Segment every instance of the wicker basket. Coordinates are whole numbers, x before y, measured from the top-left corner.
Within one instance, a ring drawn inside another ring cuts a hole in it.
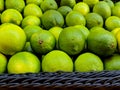
[[[104,71],[100,72],[92,72],[82,73],[78,72],[66,73],[63,72],[49,73],[42,72],[38,74],[30,74],[32,73],[24,74],[15,75],[13,74],[8,74],[0,75],[0,90],[5,90],[9,89],[14,90],[12,89],[19,90],[30,90],[37,89],[43,90],[41,89],[48,90],[65,90],[63,89],[68,90],[68,89],[71,90],[75,89],[86,90],[97,90],[95,89],[102,90],[119,90],[120,88],[120,71]]]

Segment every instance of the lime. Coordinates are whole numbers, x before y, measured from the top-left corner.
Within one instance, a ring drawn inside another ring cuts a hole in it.
[[[67,26],[81,25],[86,25],[86,21],[84,16],[80,13],[76,11],[72,11],[68,13],[65,19]]]
[[[103,27],[96,27],[98,28],[94,29],[91,30],[89,35],[88,36],[87,42],[88,50],[96,54],[97,55],[101,56],[102,57],[106,57],[112,55],[115,51],[117,46],[117,42],[115,36],[110,32],[104,29],[101,28]],[[98,29],[100,30],[97,30]]]
[[[70,55],[69,57],[65,52],[58,50],[54,50],[50,52],[43,57],[42,64],[42,68],[43,72],[57,72],[57,71],[72,72],[73,70],[73,63],[71,57],[70,59]]]
[[[5,3],[6,9],[15,9],[19,11],[20,12],[22,12],[25,6],[25,1],[23,0],[5,0]]]
[[[73,8],[76,3],[76,0],[61,0],[60,2],[60,6],[68,6],[72,8]]]
[[[7,64],[7,60],[6,56],[1,53],[0,54],[0,74],[4,73],[6,70]]]
[[[20,25],[23,19],[22,14],[18,11],[14,9],[6,9],[6,10],[2,12],[1,18],[1,22],[4,23],[14,23],[12,24]]]
[[[107,2],[111,9],[114,7],[114,2],[111,0],[105,0],[103,1]]]
[[[34,51],[32,50],[30,42],[26,42],[25,47],[24,45],[23,51],[32,52]]]
[[[104,19],[105,19],[111,16],[111,9],[107,2],[103,1],[100,1],[96,4],[95,5],[93,8],[93,12],[96,13],[100,14],[103,18]]]
[[[0,11],[1,13],[4,9],[4,0],[0,0]]]
[[[95,4],[96,5],[99,1],[100,0],[84,0],[82,1],[88,4],[90,8],[93,8]]]
[[[23,30],[24,29],[22,29],[18,26],[14,24],[8,23],[4,23],[6,24],[2,24],[0,27],[0,39],[1,37],[0,42],[0,52],[1,52],[6,55],[12,55],[16,53],[16,52],[20,52],[23,48],[25,44],[26,40],[26,36]]]
[[[64,51],[70,55],[76,55],[80,53],[82,53],[80,52],[84,49],[85,45],[85,38],[83,34],[80,30],[76,28],[71,26],[72,27],[67,27],[62,30],[59,36],[58,42],[59,48],[63,51]]]
[[[29,25],[27,26],[23,29],[27,37],[27,41],[30,41],[30,39],[33,33],[38,32],[42,30],[43,30],[40,26],[34,25]]]
[[[32,4],[32,3],[37,5],[40,6],[40,4],[44,1],[42,0],[26,0],[26,4]]]
[[[76,4],[73,8],[74,11],[78,11],[79,12],[83,15],[84,15],[84,16],[90,12],[90,8],[89,8],[88,4],[87,4],[83,2],[80,2]]]
[[[21,27],[24,28],[29,25],[39,25],[37,26],[41,25],[41,21],[40,18],[39,18],[36,16],[35,16],[29,15],[31,16],[27,16],[22,20]]]
[[[81,72],[85,72],[98,71],[102,71],[104,69],[102,60],[100,59],[101,58],[96,55],[92,53],[88,52],[85,53],[81,54],[80,54],[75,61],[74,65],[75,67],[75,71]]]
[[[120,55],[119,54],[115,54],[109,57],[105,58],[104,62],[105,70],[120,70],[120,66],[119,68],[120,64]]]
[[[89,13],[85,16],[86,22],[87,29],[88,27],[89,29],[95,26],[98,26],[103,27],[104,21],[102,17],[103,16],[98,15],[100,14],[94,13]]]
[[[107,30],[111,31],[116,28],[119,28],[120,26],[120,18],[116,16],[111,16],[107,18],[105,22],[105,27],[106,25]]]
[[[30,41],[31,46],[33,50],[34,51],[39,54],[45,54],[49,52],[54,49],[55,45],[55,38],[53,34],[49,31],[45,30],[41,30],[40,32],[37,32],[32,35]]]
[[[9,75],[10,74],[14,74],[29,73],[39,73],[40,69],[40,65],[41,67],[40,62],[38,58],[38,57],[33,54],[29,52],[19,52],[10,57],[7,67]]]
[[[120,6],[118,5],[117,5],[113,7],[112,10],[112,15],[115,16],[119,17],[120,19]]]
[[[58,11],[64,16],[62,17],[66,17],[67,14],[71,11],[72,11],[72,8],[68,6],[61,6],[56,10]]]
[[[85,37],[86,40],[90,32],[87,27],[86,27],[82,25],[75,25],[74,27],[78,29],[82,32]]]
[[[41,20],[43,25],[45,29],[49,29],[55,26],[57,26],[62,27],[64,24],[64,19],[61,13],[55,10],[48,10],[42,15]],[[58,19],[58,17],[59,17],[59,18]]]
[[[55,26],[57,27],[53,27],[48,30],[55,36],[56,42],[56,49],[58,49],[58,39],[60,34],[63,29],[64,28],[59,27]]]
[[[53,10],[51,9],[55,10],[59,7],[58,6],[55,0],[43,0],[43,1],[40,6],[43,12],[47,11],[48,10]]]
[[[27,4],[24,9],[23,13],[24,17],[31,15],[38,16],[36,17],[41,17],[42,15],[42,11],[40,7],[35,4]]]

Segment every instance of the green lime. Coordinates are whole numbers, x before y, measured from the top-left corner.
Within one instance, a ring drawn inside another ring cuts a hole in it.
[[[70,59],[70,55],[69,57],[65,52],[58,50],[54,50],[48,53],[43,57],[42,64],[42,68],[43,72],[57,72],[57,71],[72,72],[73,70],[73,63],[71,57]]]
[[[15,74],[30,73],[39,73],[40,71],[41,66],[40,68],[41,65],[40,64],[40,59],[39,61],[38,57],[33,54],[29,52],[19,52],[10,57],[7,67],[9,75],[10,74]]]
[[[88,52],[85,53],[81,54],[80,54],[75,61],[74,65],[75,67],[75,71],[82,72],[88,72],[99,71],[103,71],[104,69],[103,63],[101,59],[99,59],[101,58],[96,55],[92,53]]]

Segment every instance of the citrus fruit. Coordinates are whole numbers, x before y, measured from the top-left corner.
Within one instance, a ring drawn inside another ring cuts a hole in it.
[[[48,11],[46,10],[51,10],[51,9],[55,10],[59,7],[58,6],[55,0],[43,0],[43,1],[40,6],[43,12]]]
[[[42,64],[42,68],[43,72],[57,72],[57,71],[72,72],[73,70],[73,63],[71,57],[70,59],[70,55],[69,57],[65,52],[58,50],[54,50],[48,53],[43,57]]]
[[[83,0],[83,2],[88,4],[90,8],[93,8],[95,4],[96,4],[100,1],[98,0]]]
[[[84,49],[85,45],[85,38],[83,34],[80,30],[76,28],[71,26],[72,27],[67,27],[62,30],[59,36],[58,42],[59,48],[63,51],[64,51],[70,55],[76,55],[80,53],[82,53],[80,52]]]
[[[98,28],[94,29],[91,30],[89,36],[88,34],[87,45],[89,51],[95,53],[97,55],[101,56],[102,57],[106,57],[112,55],[115,51],[117,46],[117,42],[115,36],[110,32],[104,29],[101,29],[101,27],[96,27]],[[98,29],[100,30],[95,30]]]
[[[85,52],[87,53],[80,54],[75,61],[74,65],[75,67],[75,71],[80,72],[89,72],[98,71],[102,71],[104,69],[102,60],[100,59],[101,58],[96,55],[92,53],[88,52]]]
[[[20,25],[23,19],[22,14],[18,11],[14,9],[6,9],[6,10],[2,12],[1,17],[1,23],[12,23],[18,25]]]
[[[118,46],[118,51],[120,54],[120,29],[119,29],[116,35],[117,42]]]
[[[65,19],[67,26],[81,25],[86,25],[86,21],[84,16],[80,13],[76,11],[72,11],[68,13]]]
[[[44,1],[42,0],[26,0],[26,4],[32,4],[32,3],[37,5],[40,6],[40,4]]]
[[[4,9],[4,0],[0,0],[0,11],[1,13]]]
[[[39,17],[43,16],[42,15],[42,11],[40,7],[35,4],[27,4],[24,9],[23,12],[24,17],[31,15]]]
[[[111,33],[113,33],[115,37],[117,37],[115,36],[119,33],[117,32],[120,31],[120,28],[116,28],[112,30]]]
[[[66,17],[67,14],[71,11],[72,11],[72,8],[68,6],[61,6],[56,10],[58,11],[64,16],[62,17]]]
[[[73,8],[76,3],[76,0],[61,0],[60,2],[60,6],[68,6],[72,8]]]
[[[42,30],[42,31],[34,33],[31,37],[30,42],[31,46],[33,50],[34,51],[39,54],[45,54],[49,52],[54,49],[55,45],[55,38],[53,34],[49,31],[45,30]]]
[[[120,1],[116,2],[115,1],[115,6],[119,5],[118,6],[120,5]]]
[[[30,41],[30,39],[33,33],[38,32],[42,30],[43,30],[40,26],[34,25],[29,25],[27,26],[23,29],[27,37],[27,41]]]
[[[114,2],[111,0],[105,0],[103,1],[107,2],[111,9],[114,7]]]
[[[86,40],[88,36],[90,32],[89,32],[88,28],[82,25],[75,25],[74,27],[78,29],[82,32],[85,37]]]
[[[87,29],[88,27],[89,29],[95,26],[98,26],[103,27],[104,21],[102,17],[103,16],[98,15],[100,14],[94,13],[89,13],[85,16],[86,22]]]
[[[62,27],[64,24],[64,19],[61,13],[55,10],[48,10],[42,15],[41,20],[43,25],[45,29],[49,29],[55,26],[57,26]],[[58,17],[59,17],[59,18],[58,19]]]
[[[96,13],[100,14],[103,18],[104,19],[109,18],[107,17],[111,16],[111,9],[107,2],[103,1],[99,1],[98,3],[94,5],[93,10],[94,13]]]
[[[0,54],[0,74],[5,72],[6,71],[7,63],[7,57],[1,53]]]
[[[25,16],[27,17],[23,18],[21,25],[22,28],[24,28],[29,25],[39,25],[37,26],[41,25],[41,21],[40,18],[36,17],[38,16],[33,16],[32,15],[28,16]]]
[[[112,15],[115,16],[119,17],[120,19],[120,6],[118,5],[117,5],[113,7],[112,10]]]
[[[19,11],[20,12],[22,12],[25,6],[25,1],[23,0],[5,0],[5,5],[6,9],[15,9]]]
[[[90,12],[90,8],[89,7],[86,3],[82,2],[79,2],[76,4],[75,5],[73,8],[74,11],[78,11],[79,12],[83,15],[84,15],[84,16]]]
[[[56,49],[58,49],[58,39],[60,34],[63,29],[64,28],[59,27],[55,26],[57,27],[53,27],[48,30],[54,35],[54,36],[56,40]]]
[[[38,57],[33,54],[29,52],[19,52],[10,57],[10,59],[9,59],[7,67],[9,75],[10,74],[15,74],[30,73],[38,73],[39,72],[41,67],[40,68],[41,64],[40,66],[40,62],[38,58]]]
[[[111,16],[107,18],[105,22],[105,27],[106,25],[107,30],[111,31],[116,28],[119,28],[120,26],[120,18],[116,16]]]
[[[0,42],[0,52],[1,52],[6,55],[12,55],[16,53],[17,52],[21,51],[23,48],[25,44],[26,40],[26,36],[23,30],[24,29],[22,29],[18,26],[14,24],[8,23],[4,23],[6,24],[2,24],[0,27],[0,39],[1,37]]]
[[[120,66],[119,68],[120,64],[120,55],[119,54],[115,54],[111,56],[104,59],[104,62],[105,70],[120,70]]]
[[[33,52],[33,50],[32,50],[30,42],[26,42],[24,47],[22,51]]]

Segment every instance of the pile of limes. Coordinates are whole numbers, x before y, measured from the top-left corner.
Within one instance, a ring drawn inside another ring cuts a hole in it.
[[[8,73],[13,74],[28,73],[51,72],[63,71],[64,72],[75,72],[73,71],[82,72],[102,71],[105,70],[120,70],[120,1],[116,2],[111,0],[57,0],[0,0],[0,73]]]

